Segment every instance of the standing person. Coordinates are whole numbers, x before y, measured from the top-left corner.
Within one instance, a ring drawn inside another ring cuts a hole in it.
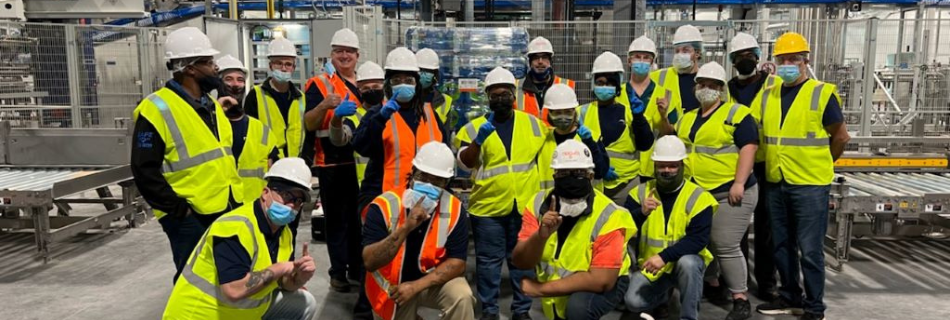
[[[772,243],[770,223],[770,216],[767,209],[768,205],[766,198],[768,183],[765,177],[765,149],[760,147],[756,153],[753,168],[754,177],[759,187],[758,198],[754,211],[753,228],[754,236],[754,277],[758,287],[756,296],[765,301],[773,301],[777,295],[777,285],[775,261],[772,252]],[[730,43],[730,58],[737,73],[728,83],[729,97],[734,102],[750,107],[761,105],[761,100],[765,89],[781,85],[781,78],[764,71],[756,70],[762,53],[757,41],[753,36],[746,33],[737,33]],[[763,140],[762,131],[758,129],[760,145]],[[747,243],[748,231],[742,243]]]
[[[619,98],[621,102],[632,101],[634,97],[645,104],[645,110],[641,112],[647,120],[652,131],[654,140],[659,138],[662,133],[673,132],[673,124],[675,124],[682,113],[679,99],[673,97],[672,92],[661,86],[651,79],[651,70],[658,52],[655,43],[644,35],[632,41],[628,49],[628,61],[631,71],[631,76]],[[641,165],[639,175],[641,181],[651,180],[655,172],[651,156],[653,152],[653,143],[645,152],[641,150],[639,160]],[[631,107],[636,106],[632,102]]]
[[[511,254],[517,242],[517,235],[521,227],[521,213],[540,189],[540,175],[537,166],[548,138],[549,130],[540,120],[528,113],[515,111],[510,107],[515,95],[515,77],[507,70],[498,66],[485,77],[485,92],[489,99],[490,115],[473,119],[461,129],[455,140],[460,168],[473,171],[473,191],[469,199],[469,211],[471,215],[476,255],[477,296],[482,305],[481,320],[499,319],[499,308],[497,302],[500,291],[502,264],[507,262],[514,297],[511,305],[512,319],[522,320],[530,319],[529,312],[532,300],[521,291],[521,278],[533,277],[533,270],[520,269],[512,263]]]
[[[384,85],[385,73],[382,67],[371,61],[362,64],[357,71],[357,87],[363,102],[360,107],[351,106],[335,109],[330,125],[330,140],[333,145],[338,146],[348,145],[352,142],[354,134],[367,110],[372,108],[381,106],[384,98]],[[366,167],[369,159],[361,156],[354,151],[354,157],[356,164],[356,176],[359,183],[364,179]]]
[[[674,286],[679,290],[680,304],[680,319],[697,320],[702,295],[704,270],[713,257],[706,247],[709,242],[712,219],[719,205],[712,196],[702,188],[684,178],[685,169],[686,149],[682,141],[675,136],[665,136],[658,139],[652,156],[656,167],[655,179],[641,184],[632,190],[624,206],[630,211],[640,232],[637,249],[637,264],[639,270],[631,271],[630,285],[624,297],[628,310],[635,312],[645,312],[666,303],[670,296],[669,292]]]
[[[216,63],[219,69],[219,74],[224,84],[219,90],[219,102],[232,127],[233,144],[231,149],[237,165],[238,173],[241,178],[244,189],[244,202],[248,202],[258,199],[266,183],[264,176],[271,164],[279,159],[279,153],[276,143],[276,139],[271,130],[258,120],[247,116],[244,111],[242,104],[246,83],[246,69],[241,62],[229,55],[227,56],[218,59]]]
[[[750,116],[748,107],[732,102],[723,102],[726,92],[725,69],[716,62],[710,62],[701,67],[696,76],[697,85],[694,91],[702,106],[687,113],[677,125],[677,135],[684,142],[689,153],[688,166],[692,167],[692,181],[712,194],[719,203],[719,210],[713,220],[710,246],[715,259],[707,271],[706,279],[713,292],[721,293],[719,279],[721,272],[733,300],[733,308],[725,320],[744,320],[751,317],[751,308],[747,294],[748,269],[740,244],[745,233],[758,199],[758,190],[755,177],[751,173],[759,137],[754,118]]]
[[[594,181],[600,181],[608,171],[610,164],[606,149],[601,141],[595,139],[591,130],[578,120],[577,109],[578,103],[576,94],[572,88],[563,84],[555,84],[549,89],[548,96],[545,102],[544,109],[548,117],[547,122],[553,125],[552,134],[549,135],[539,160],[539,169],[542,189],[550,189],[554,187],[555,173],[550,167],[549,163],[555,152],[556,146],[568,140],[577,140],[583,143],[590,150],[595,166],[593,170]]]
[[[548,319],[599,319],[621,304],[629,282],[627,275],[632,260],[626,253],[626,244],[636,233],[636,228],[628,212],[592,186],[594,162],[589,149],[580,142],[569,140],[557,146],[551,163],[557,177],[553,190],[540,191],[522,214],[522,226],[512,260],[523,268],[537,268],[538,279],[524,278],[521,287],[528,296],[541,297],[544,314]]]
[[[603,53],[594,60],[592,71],[593,85],[592,87],[596,100],[580,108],[580,122],[590,129],[594,138],[606,146],[606,151],[610,159],[610,165],[603,178],[602,187],[604,194],[617,203],[623,203],[631,189],[639,183],[640,161],[640,152],[649,150],[653,143],[654,137],[647,120],[644,116],[645,104],[634,95],[630,95],[625,99],[621,99],[623,79],[623,63],[618,56],[608,51]]]
[[[443,131],[449,133],[454,132],[457,115],[452,109],[452,97],[440,91],[437,85],[441,82],[440,63],[439,56],[434,50],[426,48],[416,52],[416,57],[420,70],[420,81],[422,88],[422,95],[425,99],[427,108],[433,108],[445,126]]]
[[[573,89],[575,86],[575,81],[555,75],[553,68],[553,59],[554,51],[551,42],[547,39],[543,37],[537,37],[528,44],[528,50],[527,55],[529,66],[526,77],[517,83],[516,102],[514,106],[517,110],[525,112],[541,119],[547,118],[541,112],[544,104],[545,94],[546,90],[556,83],[565,84]]]
[[[760,106],[753,106],[752,115],[759,115],[765,141],[766,159],[766,177],[770,185],[767,197],[771,219],[775,261],[781,280],[780,297],[772,302],[757,306],[757,310],[764,314],[784,314],[804,312],[802,320],[824,319],[825,305],[823,301],[825,277],[823,243],[827,228],[830,186],[834,176],[834,161],[839,158],[850,138],[841,112],[840,99],[834,85],[808,78],[807,74],[809,46],[807,40],[798,33],[788,32],[776,39],[773,56],[779,65],[778,74],[783,80],[782,87],[766,88]],[[799,265],[804,279],[804,297],[799,281]]]
[[[695,85],[695,76],[698,70],[700,60],[703,55],[703,38],[699,29],[691,25],[685,25],[678,28],[674,34],[673,43],[675,53],[671,67],[653,72],[650,77],[661,86],[671,91],[674,101],[672,105],[682,105],[682,112],[687,112],[700,105],[692,92]]]
[[[455,157],[449,147],[441,142],[434,141],[423,145],[412,162],[413,167],[411,177],[404,186],[385,192],[374,200],[367,210],[363,255],[367,271],[366,292],[372,302],[374,314],[380,319],[417,320],[417,307],[422,306],[440,310],[442,319],[474,319],[475,300],[470,287],[464,277],[468,246],[469,222],[460,200],[446,189],[455,172]]]
[[[307,111],[305,118],[308,135],[307,144],[308,152],[313,154],[312,165],[320,183],[320,200],[326,220],[326,238],[330,265],[329,272],[331,289],[338,292],[349,292],[350,288],[348,278],[358,282],[362,274],[360,224],[357,203],[359,184],[353,147],[350,143],[334,144],[331,138],[332,124],[342,125],[342,117],[337,117],[337,112],[342,112],[341,116],[354,115],[361,106],[360,93],[356,86],[356,65],[359,55],[359,43],[354,32],[348,29],[341,29],[335,33],[331,41],[331,63],[335,72],[318,75],[308,80],[305,91],[307,98]]]
[[[163,88],[151,94],[138,105],[133,113],[135,142],[131,151],[131,170],[137,187],[154,212],[169,240],[176,269],[173,281],[177,280],[188,256],[193,250],[205,231],[217,217],[239,206],[244,199],[242,183],[237,171],[234,158],[229,151],[232,146],[231,125],[220,106],[207,93],[222,87],[213,58],[219,52],[213,48],[208,37],[196,28],[186,27],[171,32],[166,39],[165,48],[166,65],[173,75]]]
[[[316,300],[303,286],[311,279],[316,269],[313,258],[309,254],[307,243],[303,245],[303,253],[299,259],[292,259],[293,246],[292,236],[286,225],[294,220],[294,215],[309,197],[311,175],[308,166],[300,158],[288,158],[277,161],[265,177],[267,181],[260,198],[222,216],[212,224],[190,257],[182,275],[182,281],[177,282],[168,301],[162,319],[288,319],[311,320],[316,312]]]

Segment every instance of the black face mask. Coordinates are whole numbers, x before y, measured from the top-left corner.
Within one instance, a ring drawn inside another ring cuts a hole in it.
[[[243,86],[227,86],[227,94],[231,96],[237,98],[243,97],[245,91],[245,87]]]
[[[217,76],[213,75],[209,76],[205,75],[205,76],[196,79],[198,85],[202,93],[207,94],[214,90],[221,88],[224,82]]]
[[[556,196],[566,199],[582,199],[587,197],[592,191],[591,181],[587,177],[569,176],[565,176],[563,177],[558,177],[554,179],[555,185],[553,192]]]
[[[751,75],[756,71],[757,63],[754,59],[744,59],[737,61],[734,65],[736,69],[740,75]]]
[[[497,114],[502,114],[506,115],[512,110],[513,106],[513,101],[509,98],[502,98],[504,99],[489,100],[489,108]]]
[[[681,166],[678,171],[674,173],[663,173],[656,169],[656,189],[662,193],[670,193],[678,191],[682,187],[684,179],[684,170]]]
[[[234,119],[242,117],[244,114],[244,110],[240,100],[239,98],[239,103],[236,105],[232,106],[226,110],[225,111],[225,116],[230,119]]]
[[[383,90],[376,89],[372,89],[361,93],[361,97],[363,102],[371,106],[380,105],[384,97],[384,93]]]

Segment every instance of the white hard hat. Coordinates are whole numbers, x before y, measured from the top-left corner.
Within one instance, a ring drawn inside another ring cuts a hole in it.
[[[639,52],[646,52],[650,53],[654,55],[654,58],[657,54],[657,51],[655,42],[649,38],[645,36],[641,36],[632,41],[628,49],[628,53]]]
[[[310,181],[312,177],[310,169],[304,161],[303,159],[296,157],[286,157],[275,162],[268,172],[264,176],[265,181],[270,178],[281,178],[298,186],[307,190],[311,189]]]
[[[606,51],[600,55],[595,59],[593,63],[592,74],[609,73],[623,73],[624,71],[623,63],[620,57],[610,51]]]
[[[754,49],[761,50],[757,40],[751,34],[745,33],[740,32],[735,35],[730,44],[730,54],[749,49]]]
[[[551,86],[545,93],[543,108],[551,110],[556,110],[575,109],[579,104],[574,89],[567,85],[558,83]]]
[[[389,52],[386,59],[385,70],[390,71],[402,71],[419,72],[419,68],[416,59],[415,54],[405,47],[398,47]]]
[[[667,135],[660,138],[656,141],[655,148],[651,159],[654,161],[680,161],[687,158],[686,148],[683,142],[676,135]]]
[[[295,45],[289,40],[285,38],[276,38],[271,41],[268,45],[267,57],[297,57],[297,51]]]
[[[496,67],[486,75],[485,82],[485,87],[486,91],[492,86],[501,84],[505,84],[513,86],[516,86],[516,81],[514,76],[511,72],[506,69],[502,67]]]
[[[714,61],[705,64],[700,67],[695,77],[697,80],[701,78],[716,80],[722,82],[724,85],[726,82],[725,69],[718,63]]]
[[[214,61],[218,67],[220,71],[219,73],[222,73],[226,71],[234,69],[242,71],[246,74],[248,71],[244,66],[242,62],[230,55],[226,55]]]
[[[574,139],[569,139],[557,145],[553,156],[551,168],[556,170],[561,169],[593,169],[595,166],[592,157],[591,151],[581,142]]]
[[[385,79],[385,73],[383,69],[379,65],[371,61],[369,61],[362,64],[357,70],[357,82],[368,80],[381,80]]]
[[[209,38],[200,30],[194,27],[184,27],[171,32],[167,37],[165,43],[165,59],[170,60],[196,57],[213,56],[221,53],[214,49]]]
[[[537,37],[531,41],[528,45],[528,50],[527,55],[531,56],[530,55],[538,53],[547,53],[553,56],[554,54],[553,47],[550,41],[543,37]]]
[[[691,25],[685,25],[678,27],[674,34],[673,41],[673,45],[676,45],[684,43],[697,42],[702,42],[703,38],[699,29]]]
[[[455,173],[455,156],[449,147],[443,143],[434,141],[424,144],[416,153],[416,155],[412,162],[413,166],[423,172],[443,178],[452,178]]]
[[[359,50],[360,48],[358,36],[352,30],[347,28],[343,28],[335,32],[331,40],[331,46],[339,46],[353,48]]]
[[[440,62],[438,54],[432,49],[425,48],[420,50],[416,54],[416,58],[419,68],[423,69],[438,70]]]

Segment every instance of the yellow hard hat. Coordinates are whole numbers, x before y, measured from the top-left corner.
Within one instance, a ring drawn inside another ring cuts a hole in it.
[[[810,51],[809,45],[806,39],[801,34],[794,32],[788,32],[781,35],[776,41],[773,56],[777,56],[786,54],[801,53],[809,53]]]

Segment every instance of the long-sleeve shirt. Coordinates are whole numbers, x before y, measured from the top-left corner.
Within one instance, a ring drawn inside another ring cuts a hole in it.
[[[694,217],[687,226],[685,236],[673,245],[668,247],[659,254],[665,263],[674,262],[684,255],[693,254],[697,254],[709,245],[710,239],[710,235],[713,215],[713,211],[711,207],[707,207]],[[642,206],[629,195],[626,200],[624,207],[630,211],[637,228],[643,232],[642,226],[648,217],[642,211]],[[665,221],[667,224],[680,191],[672,193],[667,193],[657,192],[660,198],[664,211]]]

